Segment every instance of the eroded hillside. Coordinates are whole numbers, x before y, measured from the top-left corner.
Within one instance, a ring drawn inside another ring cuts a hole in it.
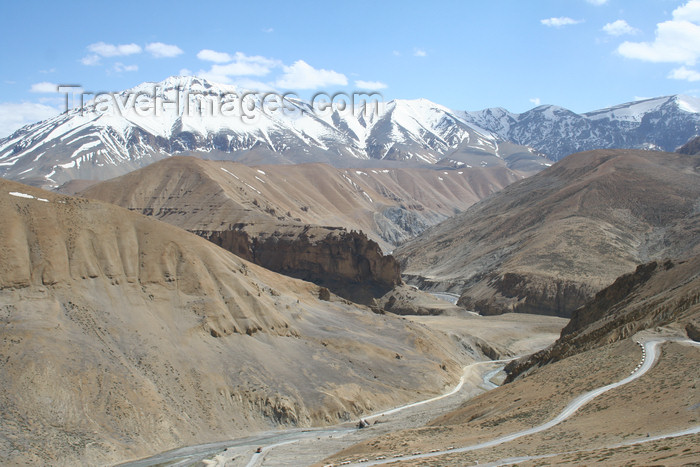
[[[12,182],[0,181],[1,234],[0,266],[0,404],[3,423],[0,432],[2,463],[108,464],[189,444],[233,437],[253,430],[282,425],[305,426],[351,419],[361,412],[413,400],[417,392],[438,392],[455,381],[461,356],[450,343],[421,327],[391,316],[378,315],[338,299],[319,301],[319,286],[271,273],[245,261],[196,236],[169,225],[105,203],[58,195]]]
[[[622,274],[634,271],[638,264],[667,257],[682,257],[690,254],[699,241],[700,161],[697,156],[630,150],[599,150],[570,156],[531,178],[516,183],[430,230],[396,250],[395,254],[411,281],[436,290],[448,290],[462,295],[459,304],[487,315],[509,311],[552,314],[566,317]]]

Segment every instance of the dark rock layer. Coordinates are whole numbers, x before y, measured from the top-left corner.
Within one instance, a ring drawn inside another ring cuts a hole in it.
[[[231,252],[247,260],[276,272],[315,283],[325,287],[337,295],[359,303],[368,304],[401,283],[400,269],[398,264],[392,256],[384,256],[377,243],[369,239],[364,233],[337,228],[312,226],[296,227],[257,234],[249,231],[246,224],[236,224],[232,229],[221,231],[196,231],[195,233]]]

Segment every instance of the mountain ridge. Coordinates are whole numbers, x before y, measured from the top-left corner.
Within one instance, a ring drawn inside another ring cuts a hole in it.
[[[511,144],[492,133],[470,125],[460,113],[423,99],[412,100],[372,101],[369,96],[361,102],[354,102],[356,96],[347,97],[352,101],[327,108],[317,101],[307,102],[274,94],[252,94],[233,86],[216,84],[198,77],[171,77],[159,83],[144,83],[119,93],[107,93],[97,96],[82,108],[68,110],[53,118],[26,126],[0,141],[0,176],[44,187],[54,187],[75,178],[104,180],[123,174],[174,154],[193,154],[212,159],[236,160],[250,164],[324,162],[336,166],[372,166],[392,164],[408,165],[491,166],[497,165],[534,172],[552,162],[527,148]]]
[[[554,160],[559,160],[570,154],[595,149],[651,149],[673,152],[693,137],[700,135],[700,99],[682,95],[672,95],[624,103],[607,108],[579,114],[555,105],[541,105],[520,114],[512,113],[502,108],[489,108],[478,111],[468,111],[464,113],[466,120],[515,143],[530,146]]]
[[[536,175],[513,184],[411,240],[393,252],[403,267],[405,280],[431,289],[461,294],[459,304],[488,315],[514,311],[567,316],[619,276],[634,269],[638,264],[665,257],[680,257],[692,253],[698,242],[700,187],[700,160],[695,156],[634,150],[598,150],[572,155]]]

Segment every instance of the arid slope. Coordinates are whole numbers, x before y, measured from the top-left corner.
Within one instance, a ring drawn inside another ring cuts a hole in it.
[[[169,158],[123,176],[94,185],[83,192],[84,196],[110,202],[157,218],[190,231],[217,231],[229,229],[236,224],[256,224],[265,223],[279,225],[311,224],[322,226],[344,227],[348,230],[361,230],[386,251],[427,228],[466,208],[486,196],[523,177],[520,173],[502,167],[451,169],[339,169],[323,164],[279,165],[252,167],[233,162],[205,160],[182,156]]]
[[[224,439],[279,425],[305,426],[351,419],[363,411],[405,403],[423,394],[439,392],[457,380],[462,358],[451,343],[422,327],[389,315],[380,315],[337,299],[320,301],[318,286],[275,274],[247,262],[188,232],[106,203],[58,195],[8,181],[0,180],[0,463],[69,465],[114,463],[185,445]]]
[[[640,363],[648,357],[635,341],[663,341],[657,363],[639,378],[602,394],[582,407],[570,418],[543,431],[468,452],[443,455],[411,462],[402,461],[400,465],[432,465],[457,466],[524,456],[557,455],[555,463],[585,464],[619,456],[634,464],[649,464],[662,459],[677,458],[690,465],[700,461],[696,434],[656,442],[655,449],[672,452],[659,452],[640,443],[631,451],[620,443],[683,432],[697,426],[700,413],[697,397],[699,346],[686,342],[688,335],[698,342],[700,334],[696,334],[700,321],[700,255],[685,260],[654,262],[639,266],[635,272],[620,277],[610,286],[598,293],[594,300],[577,310],[559,340],[546,349],[506,367],[511,373],[506,384],[465,403],[458,409],[438,417],[425,426],[412,428],[382,436],[356,445],[333,456],[333,462],[400,455],[469,446],[541,425],[551,420],[579,395],[625,378],[640,369]],[[536,465],[553,464],[548,458],[534,460]]]
[[[661,262],[656,261],[641,265],[633,272],[619,277],[613,284],[597,293],[595,298],[582,307],[574,311],[571,320],[562,331],[561,336],[553,345],[523,360],[514,362],[508,366],[510,380],[534,367],[540,366],[629,337],[640,331],[666,326],[670,326],[696,340],[700,340],[700,290],[700,254],[685,260],[668,260]]]
[[[531,178],[517,182],[402,246],[394,252],[410,281],[429,287],[461,294],[460,305],[489,315],[508,311],[552,314],[566,317],[622,274],[634,271],[637,265],[655,259],[687,256],[700,241],[700,157],[687,155],[629,150],[599,150],[570,156]]]
[[[173,157],[121,177],[94,185],[82,192],[83,196],[113,203],[157,218],[197,234],[245,259],[271,270],[325,286],[335,293],[358,303],[371,304],[401,282],[400,270],[393,257],[383,255],[380,247],[389,252],[399,242],[411,237],[516,179],[518,175],[504,167],[437,171],[432,169],[370,169],[360,170],[338,169],[322,164],[283,166],[248,167],[237,163],[203,160],[193,157]]]

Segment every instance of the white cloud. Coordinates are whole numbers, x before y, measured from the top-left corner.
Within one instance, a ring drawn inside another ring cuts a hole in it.
[[[133,43],[129,44],[124,44],[116,45],[99,42],[90,45],[87,47],[89,51],[102,57],[126,56],[141,53],[142,49],[139,45]]]
[[[392,53],[394,56],[398,56],[397,57],[402,55],[400,51],[394,50],[393,49]]]
[[[83,65],[90,66],[94,66],[99,64],[100,62],[100,56],[95,54],[91,54],[84,57],[80,60]]]
[[[424,49],[420,48],[416,48],[414,51],[414,56],[419,57],[425,57],[427,56],[427,52]]]
[[[270,33],[274,32],[274,28],[270,27],[268,28],[264,28],[263,27],[262,32],[266,33]]]
[[[265,83],[260,81],[247,78],[237,78],[233,80],[230,83],[236,86],[243,90],[258,92],[267,92],[274,91],[274,89],[269,83]]]
[[[156,58],[166,58],[175,57],[184,53],[182,49],[175,45],[162,43],[163,42],[154,42],[146,45],[144,49]]]
[[[223,65],[213,65],[210,71],[210,73],[231,76],[263,76],[269,74],[271,67],[264,63],[259,63],[252,61],[235,61],[231,63]]]
[[[696,23],[700,22],[700,0],[692,0],[673,11],[673,19],[679,21],[687,21]]]
[[[203,49],[197,53],[197,58],[204,61],[209,61],[217,63],[224,63],[234,60],[228,53],[222,52],[218,52],[213,50],[207,49]]]
[[[681,80],[685,80],[691,82],[700,81],[700,72],[694,70],[688,69],[684,66],[673,70],[669,73],[668,78],[672,79]]]
[[[688,65],[694,65],[700,56],[700,24],[700,0],[693,0],[674,10],[672,15],[673,19],[657,24],[654,42],[623,42],[616,50],[624,57],[658,63],[662,62],[677,63]]]
[[[36,103],[0,103],[0,137],[8,136],[18,129],[25,125],[50,118],[60,113],[58,108]]]
[[[190,76],[194,75],[193,71],[189,69],[185,68],[181,68],[179,72],[179,76]]]
[[[232,56],[228,54],[209,50],[202,50],[198,55],[199,58],[211,61],[217,61],[226,58],[232,63],[220,64],[215,64],[208,70],[200,70],[198,75],[215,82],[222,83],[231,83],[234,81],[232,77],[243,76],[266,76],[275,68],[283,66],[281,61],[261,56],[249,56],[243,53],[239,52]]]
[[[126,56],[141,53],[142,49],[139,45],[133,43],[116,45],[102,42],[98,42],[89,45],[87,48],[91,53],[84,57],[80,60],[83,65],[90,66],[99,65],[102,57]]]
[[[124,65],[124,64],[120,62],[116,62],[114,65],[113,70],[118,73],[125,72],[129,72],[138,71],[138,65]]]
[[[373,81],[355,80],[355,86],[360,89],[373,90],[378,90],[385,89],[388,87],[385,83],[378,81]]]
[[[606,4],[608,0],[587,0],[587,2],[593,5],[600,6]]]
[[[38,82],[40,83],[35,83],[31,85],[30,92],[35,93],[58,93],[58,85],[54,83],[48,82]]]
[[[573,25],[578,24],[583,22],[583,20],[575,20],[571,18],[567,17],[551,17],[553,18],[543,19],[539,22],[544,25],[550,27],[554,27],[558,28],[569,25]]]
[[[631,26],[624,20],[621,19],[607,24],[602,27],[603,31],[610,35],[619,36],[629,34],[636,34],[640,31]]]
[[[292,65],[283,67],[284,74],[276,81],[276,86],[287,89],[313,89],[325,86],[336,85],[346,86],[348,82],[346,76],[340,73],[330,70],[320,69],[316,69],[302,60],[298,60]]]
[[[541,99],[538,97],[534,98],[532,98],[528,100],[536,106],[536,107],[541,105]]]

